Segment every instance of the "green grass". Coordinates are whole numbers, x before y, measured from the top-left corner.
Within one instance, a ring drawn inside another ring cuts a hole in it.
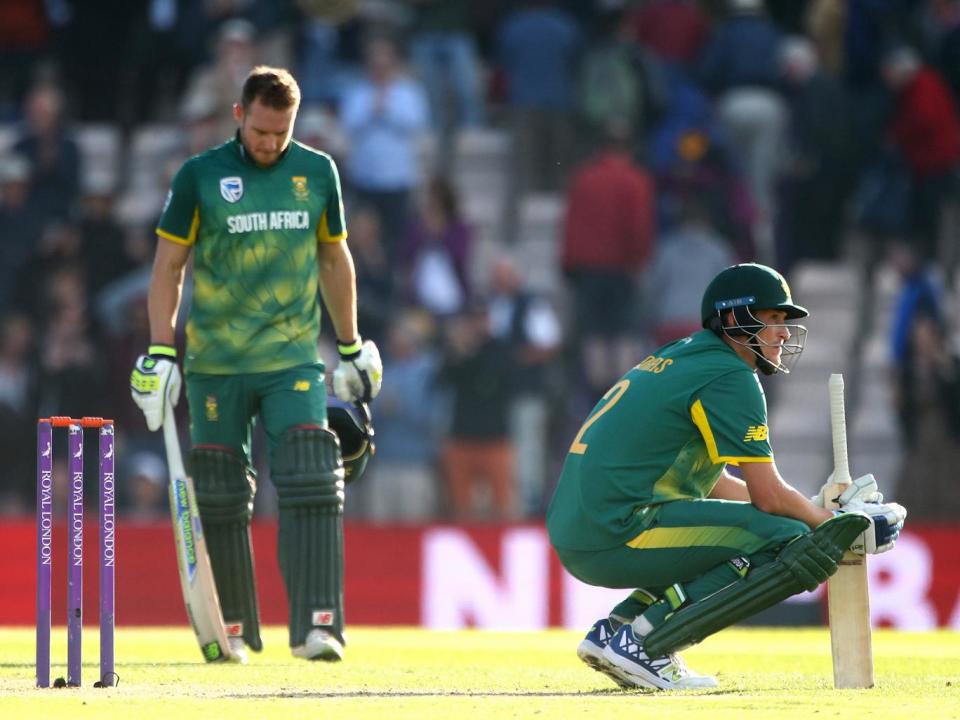
[[[528,633],[480,632],[436,632],[413,629],[350,629],[347,661],[334,665],[294,660],[287,650],[285,628],[268,628],[264,634],[266,649],[246,666],[203,665],[189,629],[146,629],[121,627],[117,633],[118,688],[94,689],[98,649],[95,631],[85,638],[84,688],[59,690],[34,688],[33,628],[0,628],[0,717],[49,719],[118,718],[137,720],[205,718],[223,720],[290,718],[444,718],[580,718],[625,717],[655,720],[771,718],[784,719],[883,717],[906,710],[910,720],[960,720],[960,634],[874,632],[876,689],[836,691],[832,688],[829,637],[826,630],[731,629],[684,653],[690,667],[719,676],[719,689],[678,693],[622,692],[604,677],[582,666],[573,653],[581,635],[563,631]],[[53,679],[65,674],[65,630],[55,630]]]

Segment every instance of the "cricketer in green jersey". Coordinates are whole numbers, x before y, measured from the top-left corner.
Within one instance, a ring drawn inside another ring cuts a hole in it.
[[[764,394],[756,373],[787,373],[802,351],[807,330],[794,321],[809,314],[793,301],[788,284],[776,270],[757,264],[744,264],[725,269],[707,286],[702,303],[703,330],[660,348],[623,375],[599,401],[572,442],[546,519],[550,539],[564,567],[583,583],[634,591],[592,628],[577,650],[581,659],[622,686],[663,689],[715,687],[716,679],[689,671],[675,651],[804,589],[811,589],[833,573],[842,554],[867,527],[867,551],[880,552],[892,548],[906,513],[898,504],[884,505],[872,474],[858,479],[841,498],[842,516],[824,508],[823,498],[807,499],[782,479],[773,460]],[[739,466],[741,480],[727,470],[727,465]]]
[[[151,430],[161,427],[167,400],[174,406],[181,390],[174,335],[187,262],[192,256],[193,296],[188,318],[184,366],[193,446],[189,465],[233,656],[245,661],[247,648],[262,649],[249,527],[256,485],[251,459],[251,431],[259,418],[267,439],[272,480],[277,490],[279,509],[278,556],[288,595],[290,643],[294,656],[335,661],[343,656],[343,467],[338,438],[328,427],[323,364],[318,353],[321,296],[337,336],[340,361],[333,375],[334,392],[344,402],[367,402],[378,394],[383,372],[376,345],[359,337],[356,315],[356,288],[337,167],[330,156],[291,139],[301,94],[295,80],[285,69],[257,66],[247,77],[233,113],[239,127],[235,138],[187,160],[175,176],[157,228],[158,241],[149,294],[151,345],[131,373],[131,391]]]

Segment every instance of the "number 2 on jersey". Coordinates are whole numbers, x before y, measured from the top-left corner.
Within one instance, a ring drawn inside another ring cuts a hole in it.
[[[601,400],[607,401],[600,409],[587,419],[576,436],[569,450],[570,453],[583,455],[589,446],[581,441],[588,428],[598,420],[601,416],[612,408],[619,400],[630,385],[630,381],[625,379],[618,382],[607,391]]]

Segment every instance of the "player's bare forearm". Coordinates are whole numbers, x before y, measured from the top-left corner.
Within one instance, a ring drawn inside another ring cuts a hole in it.
[[[318,273],[321,295],[330,317],[337,339],[347,342],[357,339],[359,335],[356,311],[356,281],[353,261],[346,241],[332,243],[318,243]]]
[[[832,512],[816,506],[806,497],[782,479],[774,462],[743,463],[740,467],[752,504],[764,512],[800,520],[813,529],[832,516]]]
[[[148,297],[148,311],[151,335],[151,343],[174,345],[176,319],[181,299],[185,268],[191,250],[189,246],[180,245],[159,236],[153,265]]]

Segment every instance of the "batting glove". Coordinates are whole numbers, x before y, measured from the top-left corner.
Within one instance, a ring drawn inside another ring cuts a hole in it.
[[[149,430],[156,431],[162,426],[167,399],[172,407],[176,407],[179,399],[181,388],[181,376],[176,360],[176,349],[170,346],[157,344],[149,347],[147,354],[139,356],[130,377],[131,394],[134,401],[143,412]]]
[[[851,546],[851,551],[861,554],[880,554],[893,548],[903,527],[907,511],[903,506],[897,503],[867,503],[859,501],[850,501],[840,512],[854,512],[865,515],[870,519],[871,525]]]
[[[876,480],[872,474],[867,474],[853,480],[844,492],[835,498],[828,498],[832,502],[836,502],[842,508],[852,501],[859,501],[867,503],[883,503],[883,495],[879,492]],[[826,482],[817,495],[811,498],[812,502],[819,507],[826,507],[823,494],[826,487],[834,482],[832,472]]]
[[[337,342],[340,359],[339,363],[333,374],[333,389],[337,397],[344,402],[368,402],[377,396],[382,384],[383,367],[379,352],[375,344],[369,340],[362,343],[359,339],[350,343]]]

